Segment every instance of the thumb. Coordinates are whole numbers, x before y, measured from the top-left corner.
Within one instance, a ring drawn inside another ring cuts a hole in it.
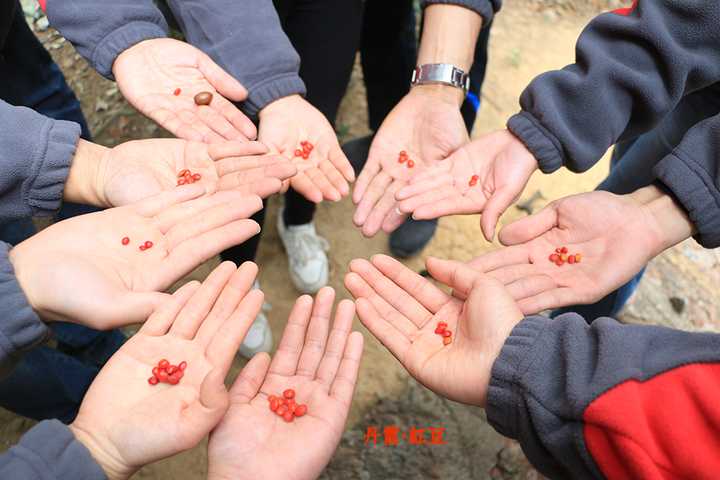
[[[426,266],[431,276],[438,281],[452,288],[458,294],[463,297],[467,297],[473,289],[475,282],[484,276],[480,272],[460,262],[445,260],[429,257],[426,262]]]
[[[499,239],[502,244],[507,246],[521,244],[537,238],[557,225],[558,216],[555,201],[537,213],[521,219],[508,225],[502,229],[499,235]]]
[[[496,226],[500,217],[515,200],[521,192],[514,191],[506,187],[493,193],[488,200],[482,212],[481,221],[481,229],[486,240],[490,242],[493,240]]]
[[[233,403],[249,403],[258,393],[265,380],[271,361],[270,357],[267,353],[261,352],[252,357],[251,359],[241,371],[231,388],[230,393]]]
[[[198,67],[201,72],[212,86],[223,96],[233,101],[242,101],[246,99],[248,95],[247,89],[237,80],[218,65],[208,56],[201,52],[199,56]]]
[[[188,421],[196,424],[200,424],[204,435],[217,425],[224,415],[229,406],[229,395],[224,383],[224,375],[217,369],[212,369],[205,377],[200,387],[199,397],[197,402],[193,402],[184,410],[183,415]]]
[[[101,326],[108,329],[145,322],[157,309],[167,301],[173,297],[170,294],[158,292],[128,292],[115,302],[118,308],[114,310],[109,325]]]

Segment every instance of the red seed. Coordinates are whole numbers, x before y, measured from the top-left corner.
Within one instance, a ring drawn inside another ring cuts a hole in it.
[[[158,378],[154,375],[148,379],[148,383],[151,385],[157,385],[158,383]]]
[[[294,413],[295,417],[300,417],[304,416],[307,412],[308,408],[307,409],[307,405],[303,404],[296,406]]]
[[[176,88],[173,93],[174,96],[179,96],[181,94],[181,90],[180,88]]]
[[[301,140],[300,145],[304,147],[310,143],[307,141],[302,141]]]
[[[279,398],[273,395],[271,395],[268,397],[268,401],[271,402],[274,400],[272,399],[277,399]]]
[[[438,321],[438,326],[441,327],[446,327],[448,326],[447,322],[441,321],[439,323]]]
[[[166,370],[166,373],[167,371],[168,375],[173,375],[177,370],[178,372],[178,367],[174,365],[169,365]]]
[[[184,372],[181,370],[176,370],[176,372],[172,375],[180,379],[184,377]]]
[[[188,181],[184,178],[180,178],[179,180],[178,178],[177,184],[178,186],[185,185],[187,182]]]
[[[574,264],[575,262],[575,257],[574,255],[570,255],[567,260],[568,263],[570,264]]]
[[[559,253],[566,254],[568,253],[568,251],[567,247],[563,247],[565,246],[561,247],[561,252]]]
[[[314,145],[309,142],[308,141],[304,149],[308,151],[306,152],[310,152],[314,149]]]
[[[170,364],[168,360],[166,359],[161,359],[158,363],[158,367],[160,367],[162,369],[166,369]]]
[[[309,157],[309,153],[303,152],[303,154],[301,155],[304,160],[307,160]]]
[[[294,415],[290,411],[283,413],[283,417],[284,421],[289,423],[293,421],[294,419]]]
[[[283,393],[283,397],[287,399],[291,399],[295,397],[295,391],[292,389],[286,389]]]
[[[402,164],[403,163],[406,161],[407,161],[407,157],[401,156],[400,156],[398,160],[398,162]]]
[[[404,150],[403,150],[399,152],[399,154],[401,157],[405,157],[407,156],[407,152]]]
[[[554,263],[558,261],[560,257],[559,256],[557,253],[554,253],[549,256],[549,260]]]
[[[445,337],[451,337],[452,335],[452,331],[448,330],[444,330],[442,334],[444,338]]]
[[[281,416],[288,412],[288,408],[286,405],[282,404],[280,405],[279,405],[276,411],[277,415]]]
[[[443,339],[443,343],[444,345],[448,345],[453,342],[452,341],[451,337],[444,337]]]
[[[576,263],[580,263],[582,257],[580,253],[576,253],[578,254],[575,254],[575,261]]]
[[[152,248],[154,244],[153,243],[153,242],[148,240],[148,241],[145,242],[144,245],[146,249]]]
[[[476,185],[479,179],[479,176],[477,175],[473,175],[470,180],[468,185],[472,187]]]
[[[555,252],[559,254],[563,252],[560,250],[562,250],[559,246],[558,248],[555,249]]]
[[[196,173],[192,175],[193,182],[194,181],[198,181],[202,178],[201,175],[202,174]]]
[[[129,237],[125,236],[127,237],[123,237],[121,241],[122,245],[128,245],[130,241]]]
[[[409,159],[407,163],[408,168],[413,168],[415,164],[415,162],[411,159]]]
[[[139,248],[140,251],[145,251],[146,249],[147,248],[143,245],[140,245]]]
[[[178,364],[178,368],[182,371],[184,371],[185,370],[187,366],[187,362],[185,361],[183,361]]]
[[[152,370],[152,374],[157,377],[160,371],[160,368],[156,366]]]
[[[301,157],[303,155],[303,151],[299,149],[296,149],[294,152],[294,156],[297,157]]]
[[[188,174],[191,173],[189,169],[182,169],[178,174],[178,178],[183,177]]]
[[[161,382],[167,382],[169,378],[169,376],[166,371],[162,370],[160,370],[157,376],[158,380]]]
[[[270,410],[274,412],[277,411],[280,406],[280,402],[278,398],[277,397],[273,397],[270,402]]]
[[[437,327],[434,332],[435,334],[439,334],[442,335],[442,334],[445,330],[439,327]]]
[[[177,385],[175,384],[179,383],[180,377],[176,375],[170,375],[169,377],[168,375],[167,383],[171,384],[172,385]]]
[[[565,263],[561,260],[559,259],[554,263],[558,266],[561,266]]]

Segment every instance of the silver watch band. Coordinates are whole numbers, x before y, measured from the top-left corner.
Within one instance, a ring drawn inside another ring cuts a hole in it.
[[[413,72],[411,80],[411,85],[438,84],[444,84],[460,88],[467,94],[470,84],[470,79],[468,74],[461,69],[451,64],[424,64],[416,67]]]

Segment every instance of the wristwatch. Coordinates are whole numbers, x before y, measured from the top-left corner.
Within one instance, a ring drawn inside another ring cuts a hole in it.
[[[468,74],[461,69],[451,64],[424,64],[416,67],[413,72],[411,80],[411,85],[439,84],[444,84],[460,88],[467,94],[470,86],[470,79]]]

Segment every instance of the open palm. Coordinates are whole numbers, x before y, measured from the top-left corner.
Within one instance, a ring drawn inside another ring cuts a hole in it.
[[[212,433],[208,447],[209,465],[209,479],[315,479],[328,463],[340,440],[351,403],[362,351],[362,335],[357,332],[350,334],[355,309],[351,301],[340,302],[331,331],[329,331],[334,293],[329,287],[318,292],[314,307],[311,297],[305,296],[298,299],[291,313],[276,355],[271,364],[268,355],[259,354],[245,367],[231,390],[231,406],[220,424]],[[296,390],[296,403],[308,405],[308,413],[288,423],[268,408],[268,396],[281,394],[287,387]]]
[[[209,143],[231,140],[246,140],[255,138],[256,130],[253,124],[230,100],[238,102],[248,97],[246,89],[205,54],[191,45],[174,39],[162,38],[143,41],[128,49],[118,56],[113,65],[113,73],[123,95],[134,107],[179,138]],[[210,105],[197,106],[194,101],[194,96],[201,92],[209,92],[214,95]],[[174,95],[178,88],[180,94]]]
[[[154,139],[127,142],[106,151],[101,163],[102,167],[97,179],[99,184],[97,190],[103,192],[107,203],[112,206],[126,205],[177,187],[178,174],[186,169],[201,175],[199,182],[209,194],[219,190],[235,190],[246,195],[257,195],[264,198],[281,190],[283,181],[295,174],[296,168],[285,158],[279,155],[267,155],[269,149],[259,142],[229,142],[210,144],[174,139]]]
[[[259,140],[266,144],[273,153],[279,153],[291,159],[297,168],[297,174],[291,178],[290,185],[299,193],[311,201],[318,203],[324,200],[338,201],[349,194],[349,183],[355,179],[352,167],[343,152],[338,142],[337,136],[331,125],[323,114],[300,96],[293,95],[278,100],[265,107],[260,113]],[[310,142],[314,147],[307,159],[294,156],[295,149],[301,149],[300,143],[305,141]]]
[[[497,222],[502,213],[518,198],[536,167],[536,161],[523,145],[508,131],[499,131],[462,146],[443,162],[437,163],[413,179],[410,184],[397,193],[400,211],[411,215],[418,220],[438,218],[446,215],[483,213],[482,223],[483,233],[488,240],[492,240]]]
[[[259,290],[251,290],[258,268],[250,262],[237,269],[231,262],[225,262],[215,269],[201,286],[195,281],[187,284],[161,305],[136,334],[128,340],[103,368],[90,387],[72,427],[111,476],[125,478],[143,465],[175,454],[194,446],[216,425],[227,409],[229,398],[223,382],[243,338],[262,306],[263,296]],[[178,385],[162,383],[153,386],[148,383],[152,370],[162,358],[175,365],[183,361],[188,364]]]
[[[416,88],[411,91],[391,112],[380,127],[372,143],[365,166],[358,178],[353,195],[357,207],[353,220],[365,236],[374,236],[381,228],[388,233],[399,227],[407,216],[397,212],[396,193],[425,169],[430,168],[446,158],[456,149],[468,141],[467,132],[457,104],[439,101],[433,97],[428,97]],[[398,159],[400,151],[405,151],[416,165],[409,169],[407,162],[399,163]]]
[[[553,202],[540,212],[509,225],[500,232],[500,241],[508,246],[472,260],[468,265],[497,279],[505,285],[524,313],[529,314],[570,305],[593,303],[623,285],[642,269],[657,252],[656,247],[661,234],[651,213],[629,197],[599,191],[567,197]],[[581,263],[558,266],[548,260],[557,247],[564,246],[572,253],[581,253]]]
[[[412,376],[436,393],[457,401],[482,406],[485,402],[491,367],[512,327],[523,317],[512,299],[498,282],[483,276],[460,264],[428,259],[428,268],[432,274],[456,288],[468,293],[474,292],[466,302],[444,293],[427,280],[388,256],[376,255],[371,262],[359,259],[353,260],[345,280],[346,287],[355,298],[360,320],[403,365]],[[434,332],[437,326],[442,321],[452,333],[452,343],[444,346],[442,337]]]
[[[223,192],[199,198],[205,192],[201,186],[192,185],[158,195],[135,204],[76,217],[54,224],[13,248],[9,256],[20,283],[34,309],[44,318],[78,323],[98,329],[106,329],[144,321],[157,305],[168,297],[161,292],[209,258],[227,248],[241,243],[259,232],[259,227],[253,220],[245,220],[262,207],[260,197],[243,195],[236,192]],[[152,248],[142,251],[139,247],[147,241],[153,242]],[[122,244],[123,237],[130,239],[127,245]]]

